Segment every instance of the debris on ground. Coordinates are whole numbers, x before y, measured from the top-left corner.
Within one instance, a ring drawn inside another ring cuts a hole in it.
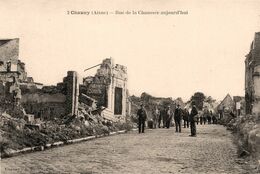
[[[26,114],[22,107],[16,108],[14,110],[8,109],[5,111],[1,109],[0,116],[0,130],[1,134],[0,138],[1,158],[7,156],[15,150],[19,150],[27,147],[42,146],[52,143],[60,141],[67,142],[65,141],[70,140],[89,136],[96,135],[106,134],[107,135],[111,132],[121,130],[129,130],[133,128],[133,125],[129,122],[114,122],[104,119],[99,113],[98,109],[94,109],[83,104],[80,104],[80,107],[78,115],[68,115],[63,117],[62,119],[44,120],[35,119],[33,122],[29,122],[26,118]]]

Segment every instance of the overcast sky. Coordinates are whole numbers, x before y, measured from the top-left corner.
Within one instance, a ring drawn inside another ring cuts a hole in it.
[[[28,75],[33,77],[35,81],[47,84],[55,84],[61,81],[68,70],[77,70],[81,77],[94,74],[96,69],[84,73],[84,69],[100,63],[105,58],[112,57],[116,63],[127,66],[129,79],[128,83],[130,94],[140,95],[144,91],[156,96],[171,97],[181,97],[186,101],[195,91],[200,91],[217,99],[223,99],[227,93],[234,95],[244,95],[244,64],[245,56],[249,51],[250,44],[254,37],[254,33],[260,31],[260,0],[254,0],[213,0],[189,1],[165,0],[129,1],[125,0],[109,1],[102,0],[96,1],[84,0],[58,1],[38,1],[32,0],[18,1],[10,1],[0,0],[0,19],[1,23],[0,38],[20,38],[20,59],[25,62]],[[67,11],[73,10],[82,11],[91,11],[96,10],[113,12],[117,10],[122,11],[175,11],[179,10],[188,11],[188,15],[91,15],[67,15]]]

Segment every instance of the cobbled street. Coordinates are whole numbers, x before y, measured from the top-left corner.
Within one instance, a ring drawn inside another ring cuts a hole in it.
[[[41,152],[20,155],[20,156],[4,159],[1,162],[1,168],[2,174],[13,173],[56,173],[54,174],[62,173],[73,174],[79,173],[83,174],[100,173],[116,173],[120,174],[125,173],[152,173],[156,174],[161,173],[224,173],[230,174],[247,173],[251,173],[250,170],[245,170],[243,166],[238,162],[236,146],[232,143],[232,135],[223,127],[219,125],[199,125],[197,130],[198,134],[197,137],[189,137],[189,129],[183,129],[182,133],[175,133],[174,128],[168,129],[164,129],[146,130],[146,134],[139,134],[135,131],[129,133],[106,137],[80,143],[52,149]]]

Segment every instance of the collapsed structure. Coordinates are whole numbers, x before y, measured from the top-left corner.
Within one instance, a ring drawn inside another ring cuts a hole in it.
[[[0,80],[3,82],[10,82],[15,78],[21,82],[28,82],[30,78],[27,78],[27,74],[25,70],[25,64],[18,59],[19,55],[19,39],[7,39],[3,40],[0,40]]]
[[[115,64],[111,58],[104,60],[94,77],[88,77],[84,78],[83,84],[79,84],[79,80],[77,72],[73,71],[68,71],[62,82],[59,83],[55,86],[44,86],[40,83],[35,83],[32,77],[28,77],[25,68],[25,64],[19,60],[19,39],[6,39],[4,40],[0,40],[0,98],[2,102],[10,102],[14,104],[14,106],[22,106],[25,114],[30,118],[33,116],[43,120],[47,120],[57,118],[61,118],[66,115],[75,116],[79,116],[79,105],[96,110],[106,119],[114,121],[121,120],[125,120],[126,115],[130,112],[130,104],[128,99],[127,80],[127,71],[125,66]]]
[[[246,55],[245,64],[245,91],[246,109],[246,113],[249,114],[259,114],[260,112],[260,32],[256,32],[258,33],[255,33],[254,39],[251,44],[249,53]]]
[[[122,120],[128,115],[130,115],[131,105],[129,100],[129,96],[127,86],[127,68],[124,66],[118,64],[114,64],[113,58],[108,58],[104,60],[101,65],[100,63],[100,67],[95,75],[96,76],[88,76],[83,79],[83,85],[80,86],[80,92],[83,93],[97,101],[97,106],[101,107],[105,107],[102,113],[106,119],[113,120],[117,119]]]
[[[66,115],[78,115],[78,106],[79,90],[78,77],[77,72],[73,71],[68,71],[66,77],[64,77],[63,82],[57,84],[57,86],[45,86],[41,89],[35,90],[30,90],[22,94],[21,104],[25,109],[26,113],[35,115],[35,117],[47,120],[57,118],[61,118]]]
[[[35,90],[40,89],[44,86],[40,83],[35,83],[32,77],[28,77],[26,72],[25,65],[24,63],[19,60],[19,39],[15,38],[16,39],[6,39],[0,40],[0,101],[3,102],[7,100],[7,101],[12,102],[19,105],[22,95],[21,96],[22,90],[25,91],[29,89],[33,89]]]
[[[5,87],[7,87],[11,89],[11,93],[17,90],[17,85],[18,85],[22,88],[33,88],[37,89],[38,88],[42,88],[42,84],[40,83],[35,83],[32,77],[27,77],[26,69],[25,68],[25,64],[19,60],[19,39],[15,38],[17,39],[8,39],[0,40],[0,95],[3,98],[8,96],[5,96],[6,92],[3,91]]]

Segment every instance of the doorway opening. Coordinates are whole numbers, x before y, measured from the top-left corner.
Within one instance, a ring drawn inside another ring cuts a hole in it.
[[[123,93],[123,89],[118,87],[115,87],[115,93],[114,108],[114,114],[117,115],[121,115],[122,113],[122,103]]]

